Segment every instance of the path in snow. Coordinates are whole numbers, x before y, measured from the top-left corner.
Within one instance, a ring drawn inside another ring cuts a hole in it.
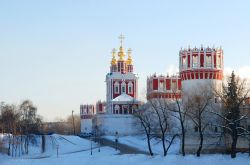
[[[99,139],[100,138],[96,138],[96,141],[99,142],[100,142],[101,146],[106,146],[110,147],[115,148],[117,147],[117,151],[118,150],[120,151],[119,155],[130,154],[139,154],[150,155],[149,152],[143,151],[140,150],[134,147],[129,146],[125,144],[120,143],[118,142],[116,147],[116,142],[113,141],[109,139],[102,137]]]

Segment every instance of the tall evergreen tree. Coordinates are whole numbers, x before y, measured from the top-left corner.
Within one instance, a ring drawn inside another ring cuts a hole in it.
[[[238,139],[240,136],[244,136],[245,134],[246,129],[242,126],[241,125],[242,122],[247,119],[247,114],[243,114],[243,112],[241,112],[241,107],[244,100],[246,100],[249,94],[249,88],[247,88],[245,80],[241,81],[238,77],[235,76],[234,72],[232,72],[231,76],[230,76],[226,85],[223,85],[223,90],[221,91],[216,91],[217,95],[218,96],[219,96],[222,102],[222,106],[223,108],[222,113],[214,113],[216,114],[221,118],[223,123],[221,127],[224,129],[225,134],[226,138],[229,134],[231,145],[231,157],[234,158],[236,157],[237,147],[237,143]]]
[[[238,129],[240,124],[240,103],[242,102],[238,95],[238,88],[237,86],[234,72],[232,72],[230,79],[230,80],[228,83],[228,87],[225,99],[226,103],[225,107],[227,111],[227,117],[226,115],[227,120],[228,121],[226,121],[229,128],[227,131],[231,136],[232,141],[231,148],[231,157],[234,158],[236,157],[236,149],[238,137],[238,134],[240,130]]]

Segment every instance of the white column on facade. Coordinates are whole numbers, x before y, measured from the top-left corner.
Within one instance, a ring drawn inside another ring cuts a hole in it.
[[[206,50],[203,51],[204,55],[204,68],[208,68],[207,67],[206,54]]]
[[[179,71],[182,71],[182,53],[179,53]]]
[[[212,58],[211,56],[211,60],[212,68],[214,68],[214,51],[212,51],[211,54]]]
[[[114,94],[113,81],[113,79],[112,79],[109,81],[110,83],[109,87],[110,85],[110,100],[112,100],[114,96],[113,94]]]
[[[200,51],[198,51],[198,57],[197,68],[200,68]]]
[[[224,55],[222,51],[221,50],[222,58],[222,68],[224,71]]]
[[[194,54],[192,52],[194,51],[190,50],[190,68],[193,68],[193,58],[192,54]]]

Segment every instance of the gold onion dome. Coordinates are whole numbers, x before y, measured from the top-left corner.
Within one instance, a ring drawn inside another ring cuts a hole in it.
[[[117,63],[117,62],[115,55],[116,51],[115,47],[112,51],[112,58],[111,63],[112,65],[116,65]]]
[[[132,65],[132,64],[133,60],[132,62],[131,52],[132,54],[132,49],[130,47],[128,50],[128,54],[127,65]]]
[[[121,45],[118,53],[119,59],[119,61],[124,61],[124,58],[126,54],[125,55],[124,50],[122,46]]]

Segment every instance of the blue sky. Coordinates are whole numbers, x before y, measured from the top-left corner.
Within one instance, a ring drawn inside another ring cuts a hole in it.
[[[239,70],[247,77],[250,71],[249,67],[250,55],[249,51],[250,37],[250,19],[249,0],[187,0],[166,1],[156,0],[128,0],[124,1],[118,0],[107,0],[103,1],[91,0],[80,1],[74,0],[47,0],[37,1],[1,0],[0,5],[0,101],[11,103],[18,103],[25,99],[31,99],[38,107],[38,111],[47,120],[51,120],[57,117],[61,118],[70,115],[72,109],[78,112],[80,103],[95,103],[97,99],[105,100],[105,76],[109,69],[112,48],[119,46],[118,36],[121,32],[125,34],[124,47],[132,47],[135,67],[135,71],[139,76],[140,98],[145,94],[146,78],[149,74],[158,73],[166,74],[168,70],[178,66],[178,52],[181,47],[196,46],[221,46],[224,50],[225,66],[228,70],[232,69]]]

